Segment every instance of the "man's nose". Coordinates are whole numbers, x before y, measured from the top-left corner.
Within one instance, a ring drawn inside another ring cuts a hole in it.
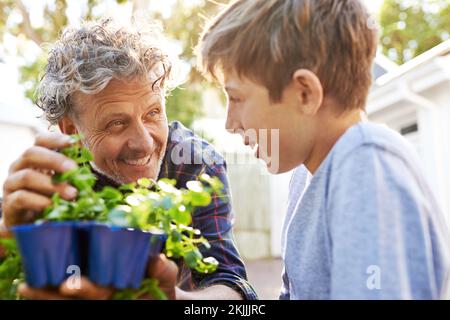
[[[129,149],[147,154],[153,152],[155,140],[154,139],[147,129],[143,124],[137,124],[135,129],[132,134],[128,140],[128,145]]]

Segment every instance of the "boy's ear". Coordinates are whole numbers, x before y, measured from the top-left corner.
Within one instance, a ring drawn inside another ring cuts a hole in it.
[[[305,69],[299,69],[294,72],[292,79],[293,85],[295,90],[297,94],[297,100],[302,113],[312,116],[316,114],[320,108],[322,104],[323,100],[323,88],[319,79],[316,74],[309,70]]]
[[[78,133],[78,131],[72,119],[71,120],[68,116],[64,116],[58,123],[58,125],[62,133],[69,135],[76,134]]]

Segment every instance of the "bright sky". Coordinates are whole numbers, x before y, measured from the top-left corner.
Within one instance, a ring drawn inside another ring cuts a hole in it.
[[[29,104],[29,101],[23,98],[23,88],[18,82],[19,77],[18,66],[28,60],[32,60],[40,50],[32,44],[27,44],[7,34],[2,42],[8,52],[2,52],[0,47],[0,56],[4,58],[4,63],[0,63],[0,86],[2,93],[0,97],[0,103],[11,105],[22,105]],[[129,21],[132,7],[130,3],[120,7],[117,11],[117,4],[115,0],[105,0],[98,10],[101,13],[113,16],[118,20]],[[29,8],[31,21],[34,27],[39,27],[44,23],[42,11],[45,5],[55,3],[51,0],[23,0],[24,4]],[[86,7],[87,0],[68,0],[68,4],[69,20],[70,24],[77,25]],[[171,7],[177,0],[149,0],[150,9],[161,12],[165,16],[169,16]],[[370,11],[374,13],[378,12],[383,0],[364,0]],[[21,59],[17,58],[18,54],[16,50],[17,45],[22,46],[25,57],[25,61]],[[20,21],[21,17],[18,13],[9,17],[9,22]],[[184,0],[186,3],[194,5],[202,2],[204,0]]]
[[[369,10],[373,13],[377,13],[380,9],[383,2],[383,0],[364,0],[365,3]]]

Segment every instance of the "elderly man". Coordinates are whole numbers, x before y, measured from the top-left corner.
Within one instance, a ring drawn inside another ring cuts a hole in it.
[[[75,163],[55,150],[71,145],[69,134],[81,133],[84,138],[83,142],[95,156],[91,166],[98,179],[96,189],[108,185],[116,186],[134,181],[142,177],[155,179],[164,177],[175,179],[178,187],[185,187],[186,182],[204,173],[219,177],[225,186],[225,198],[229,198],[229,191],[224,160],[217,153],[209,154],[208,161],[194,162],[205,149],[212,151],[212,147],[177,122],[168,124],[165,109],[165,94],[171,68],[170,61],[160,48],[158,31],[151,28],[139,30],[117,26],[110,20],[104,20],[98,23],[87,24],[77,29],[67,29],[51,50],[46,71],[40,85],[38,105],[52,124],[58,125],[63,134],[56,133],[41,135],[36,139],[36,143],[11,165],[10,172],[4,186],[2,227],[33,221],[43,209],[49,205],[51,195],[58,191],[66,200],[76,198],[76,189],[69,185],[54,185],[50,175],[55,172],[63,172],[76,167]],[[170,298],[183,299],[255,299],[256,294],[246,280],[246,272],[232,238],[232,216],[230,200],[215,197],[210,205],[196,210],[193,214],[193,227],[198,228],[211,245],[206,255],[215,257],[219,262],[218,271],[209,275],[202,275],[190,270],[180,262],[177,267],[163,256],[149,264],[148,275],[157,278]],[[63,284],[58,291],[37,290],[23,285],[18,292],[29,298],[48,298],[64,296],[73,296],[85,298],[107,298],[112,291],[99,287],[84,278],[81,289],[72,290]],[[189,159],[180,163],[179,150],[191,151]]]

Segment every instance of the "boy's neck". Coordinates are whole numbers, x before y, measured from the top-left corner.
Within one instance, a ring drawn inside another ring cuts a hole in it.
[[[319,128],[314,143],[311,153],[304,163],[306,167],[311,174],[314,174],[320,165],[327,156],[335,144],[344,133],[352,126],[363,120],[362,110],[356,109],[344,113],[338,116],[334,113],[329,111],[325,111],[318,115]]]

